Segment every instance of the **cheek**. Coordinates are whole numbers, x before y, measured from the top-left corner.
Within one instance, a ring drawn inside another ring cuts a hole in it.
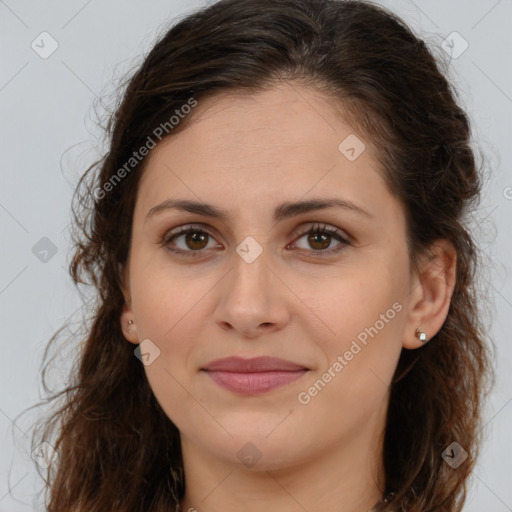
[[[332,355],[349,349],[352,341],[357,339],[363,343],[367,341],[366,347],[370,346],[369,340],[379,340],[379,346],[384,347],[389,340],[397,340],[402,327],[405,308],[402,300],[404,287],[396,270],[392,269],[393,265],[378,265],[374,264],[358,268],[351,267],[350,272],[338,279],[329,281],[327,287],[322,288],[322,293],[310,298],[309,303],[331,332],[331,336],[324,336],[326,352]]]
[[[131,281],[132,303],[139,333],[141,337],[149,338],[160,343],[164,346],[176,339],[183,336],[183,330],[192,331],[200,326],[200,322],[193,321],[200,313],[201,300],[212,286],[211,279],[205,278],[183,277],[176,267],[172,269],[141,264],[133,267],[133,277]]]
[[[166,415],[180,431],[189,431],[191,427],[191,422],[203,423],[206,431],[212,427],[203,419],[204,411],[192,393],[188,392],[189,386],[187,380],[187,373],[178,360],[175,364],[163,354],[149,366],[145,367],[145,372],[151,389],[157,401]],[[179,354],[174,354],[176,358],[180,358]]]
[[[149,365],[144,367],[147,379],[156,399],[171,421],[180,429],[187,429],[192,412],[200,417],[201,411],[193,397],[187,390],[191,389],[189,381],[194,368],[193,352],[195,344],[200,337],[202,321],[198,317],[206,318],[201,308],[200,298],[206,294],[208,288],[201,283],[185,283],[181,280],[164,273],[158,274],[153,271],[149,273],[141,273],[132,283],[132,300],[140,340],[149,339],[159,348],[159,356]]]
[[[353,297],[358,300],[343,299],[332,306],[332,301],[328,313],[335,336],[324,336],[319,342],[325,356],[325,365],[312,375],[301,390],[303,393],[300,404],[308,400],[306,414],[311,418],[325,417],[326,424],[324,428],[346,434],[362,429],[373,415],[384,414],[383,409],[387,403],[389,388],[402,348],[401,337],[403,326],[404,307],[389,290],[381,288],[380,293],[367,294],[363,287],[355,287]]]
[[[330,283],[321,296],[321,302],[312,298],[310,302],[331,331],[317,340],[325,356],[325,364],[303,390],[308,391],[307,386],[313,386],[312,406],[320,411],[332,404],[336,404],[333,414],[337,421],[344,423],[347,410],[360,416],[361,421],[381,404],[386,395],[402,349],[402,336],[405,323],[405,305],[403,301],[406,277],[401,269],[406,268],[402,255],[399,260],[383,253],[379,261],[376,257],[371,264],[364,262],[350,268],[350,273]]]

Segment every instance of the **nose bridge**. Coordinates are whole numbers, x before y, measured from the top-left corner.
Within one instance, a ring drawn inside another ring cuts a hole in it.
[[[233,292],[245,295],[249,294],[253,300],[265,297],[270,287],[269,276],[273,274],[270,269],[271,261],[271,256],[269,248],[264,246],[263,236],[259,236],[260,242],[256,241],[254,237],[248,235],[236,248],[236,252],[233,256],[232,265],[231,287]]]
[[[261,244],[251,237],[246,238],[238,245],[231,261],[231,270],[228,274],[222,288],[222,297],[218,304],[215,316],[217,321],[224,326],[228,325],[246,335],[255,334],[259,326],[265,323],[265,326],[282,327],[288,318],[288,309],[284,302],[285,298],[279,288],[279,281],[274,275],[271,250],[263,246],[263,236],[260,236]]]
[[[258,205],[258,201],[252,201],[256,209],[251,211],[243,207],[238,207],[234,232],[239,237],[232,260],[232,266],[233,291],[245,294],[254,290],[257,295],[253,300],[258,298],[271,300],[271,296],[276,294],[277,290],[271,291],[275,285],[276,278],[273,272],[277,262],[271,248],[273,231],[273,220],[268,210],[262,209],[261,205]]]

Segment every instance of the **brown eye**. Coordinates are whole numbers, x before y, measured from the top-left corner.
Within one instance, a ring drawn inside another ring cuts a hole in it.
[[[216,248],[223,247],[220,245],[216,245],[213,236],[203,229],[199,227],[189,226],[182,226],[166,235],[161,245],[166,247],[170,251],[179,255],[197,257],[207,254],[206,250]],[[351,244],[344,236],[342,232],[336,228],[323,225],[315,225],[312,229],[296,234],[296,240],[306,239],[306,247],[302,247],[296,242],[291,245],[304,250],[315,256],[329,255],[340,251],[346,246]],[[338,241],[338,244],[332,246],[332,241]]]
[[[207,244],[207,239],[209,235],[207,233],[201,232],[195,231],[197,232],[190,232],[186,233],[184,239],[186,244],[188,248],[195,250],[200,250],[206,247],[205,240]]]
[[[308,239],[308,243],[316,250],[324,250],[328,248],[331,242],[332,236],[328,234],[316,233],[309,233]]]
[[[319,256],[323,254],[329,254],[337,252],[341,250],[350,243],[345,237],[341,231],[333,227],[322,225],[315,225],[310,230],[303,232],[297,234],[298,240],[305,238],[307,247],[298,247]],[[339,243],[333,247],[330,247],[333,240],[337,240]],[[298,245],[295,242],[294,245]]]
[[[203,253],[205,249],[216,247],[215,244],[208,246],[209,243],[214,241],[213,237],[207,232],[199,228],[191,226],[185,226],[171,232],[166,235],[162,245],[167,247],[170,251],[187,256],[199,256]]]

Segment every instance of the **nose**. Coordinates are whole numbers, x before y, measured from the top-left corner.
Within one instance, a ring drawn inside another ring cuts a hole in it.
[[[214,314],[216,323],[225,331],[235,331],[242,337],[253,339],[261,335],[281,330],[290,320],[290,310],[287,302],[290,298],[290,292],[278,275],[275,269],[271,268],[267,254],[264,250],[254,261],[248,262],[235,253],[233,257],[232,267],[219,285],[220,298]]]

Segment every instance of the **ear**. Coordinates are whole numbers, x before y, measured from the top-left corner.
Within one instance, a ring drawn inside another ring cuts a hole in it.
[[[430,249],[428,257],[424,257],[419,266],[419,270],[415,271],[411,284],[408,318],[404,333],[403,347],[409,349],[415,349],[423,346],[425,342],[420,341],[416,334],[417,329],[425,333],[428,341],[438,333],[447,317],[456,279],[456,267],[457,253],[452,243],[443,239],[433,243]]]
[[[127,341],[135,344],[139,344],[139,337],[137,332],[137,328],[131,303],[131,299],[129,275],[129,263],[127,262],[125,266],[119,266],[119,273],[122,282],[121,289],[125,300],[120,317],[121,328],[123,335]]]

